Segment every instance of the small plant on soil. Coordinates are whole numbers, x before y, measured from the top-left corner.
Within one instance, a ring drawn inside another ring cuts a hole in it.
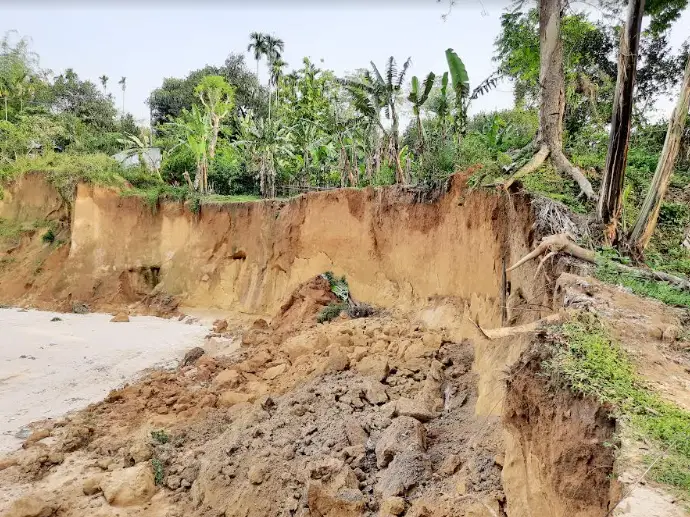
[[[323,323],[328,322],[336,318],[340,315],[342,311],[346,311],[348,307],[347,303],[343,302],[332,302],[327,306],[318,314],[317,319],[317,323]]]
[[[151,464],[153,469],[154,479],[155,485],[159,486],[163,484],[164,476],[164,470],[162,462],[159,459],[155,458],[151,460]]]
[[[42,237],[42,241],[47,244],[51,244],[55,242],[56,237],[54,232],[52,228],[50,229],[49,229],[44,233]]]
[[[151,431],[151,436],[154,441],[160,444],[167,444],[170,438],[168,434],[167,434],[165,430],[153,430],[155,431]]]
[[[563,325],[556,337],[554,355],[543,365],[553,378],[578,393],[595,397],[601,402],[612,406],[617,417],[630,425],[636,435],[656,445],[657,451],[649,455],[650,477],[659,482],[669,484],[683,491],[686,496],[690,496],[690,412],[664,400],[640,379],[631,360],[623,350],[611,340],[605,328],[597,318],[590,314],[583,314],[577,319]]]

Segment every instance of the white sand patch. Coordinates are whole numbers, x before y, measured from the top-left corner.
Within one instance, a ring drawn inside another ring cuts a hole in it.
[[[59,416],[103,399],[109,391],[136,377],[137,372],[156,366],[174,367],[189,348],[203,345],[202,339],[209,329],[198,324],[190,325],[177,321],[151,317],[130,317],[130,323],[110,323],[111,314],[64,314],[31,310],[23,312],[18,309],[0,309],[0,453],[11,451],[22,443],[17,434],[31,422]],[[60,317],[62,321],[51,322],[52,317]]]

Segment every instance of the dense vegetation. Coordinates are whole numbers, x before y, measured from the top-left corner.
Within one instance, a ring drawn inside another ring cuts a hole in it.
[[[553,356],[543,365],[553,378],[563,382],[576,392],[594,397],[604,403],[612,405],[618,418],[624,421],[635,438],[644,438],[652,447],[647,459],[649,464],[651,477],[658,481],[674,486],[684,492],[684,497],[690,497],[690,412],[674,404],[665,401],[645,384],[636,372],[633,363],[624,351],[611,340],[605,327],[597,318],[590,314],[582,314],[578,319],[566,324],[552,335],[555,344]]]
[[[8,32],[0,44],[0,180],[31,169],[46,171],[68,198],[79,179],[134,187],[129,194],[145,196],[155,205],[159,196],[221,201],[231,194],[243,199],[292,195],[312,188],[351,187],[397,183],[423,186],[438,183],[459,170],[478,169],[471,180],[473,186],[502,184],[529,161],[535,139],[540,133],[540,22],[538,10],[521,1],[502,15],[502,29],[496,41],[496,71],[489,77],[477,81],[452,49],[446,50],[447,70],[435,70],[421,77],[408,77],[409,60],[373,63],[342,78],[306,59],[291,71],[281,57],[286,44],[278,37],[257,32],[250,35],[247,48],[257,68],[251,71],[242,53],[232,51],[224,63],[193,70],[184,78],[167,78],[149,96],[152,128],[137,126],[126,105],[126,77],[114,84],[104,75],[95,83],[82,79],[71,69],[56,76],[42,68],[28,41]],[[560,24],[564,61],[565,107],[563,115],[563,151],[597,191],[604,171],[617,76],[618,22],[616,17],[593,21],[586,13],[566,10]],[[668,43],[668,30],[687,2],[677,0],[668,5],[646,2],[653,24],[642,34],[620,225],[623,235],[633,228],[661,154],[668,122],[654,117],[654,102],[662,92],[674,94],[683,74],[688,48],[673,52]],[[690,269],[682,244],[690,219],[688,200],[690,180],[690,129],[684,129],[669,192],[664,196],[653,241],[645,250],[648,264],[686,275]],[[578,186],[548,161],[531,173],[520,178],[519,186],[560,201],[578,213],[593,213],[596,202],[580,195]],[[514,82],[515,108],[468,116],[473,101],[486,94],[502,79]],[[140,167],[125,168],[109,157],[119,152],[139,159]],[[152,146],[161,150],[161,160],[149,158]],[[261,85],[258,72],[264,66],[269,80]]]

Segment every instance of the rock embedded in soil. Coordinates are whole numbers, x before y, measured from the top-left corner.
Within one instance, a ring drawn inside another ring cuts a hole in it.
[[[221,333],[228,329],[228,322],[224,319],[218,319],[213,322],[213,331],[216,333]]]
[[[373,377],[379,381],[383,382],[386,378],[390,370],[387,358],[378,356],[366,356],[357,363],[355,367],[356,370],[363,375]]]
[[[217,401],[217,405],[220,407],[229,407],[238,404],[252,401],[254,397],[249,394],[234,391],[226,391],[220,394]]]
[[[392,421],[391,425],[386,428],[379,439],[375,449],[378,468],[384,468],[393,460],[396,455],[404,451],[417,452],[424,452],[426,448],[426,431],[423,425],[416,419],[406,416],[401,416]]]
[[[156,490],[153,473],[150,464],[146,463],[142,463],[132,467],[114,471],[104,478],[100,484],[104,495],[107,501],[111,506],[122,507],[141,505],[149,501],[153,496]]]
[[[115,314],[113,318],[111,318],[110,322],[130,322],[129,315],[125,312],[117,312],[119,313]]]
[[[365,385],[365,390],[364,394],[365,398],[370,404],[374,405],[378,405],[385,404],[388,400],[388,396],[385,387],[382,383],[377,380],[369,379]]]
[[[92,477],[85,480],[82,486],[82,490],[85,495],[90,496],[95,494],[101,491],[100,484],[103,478],[103,475],[98,475]]]
[[[401,497],[394,496],[385,499],[382,503],[380,509],[380,514],[382,517],[395,516],[402,515],[406,507],[404,499]]]
[[[46,501],[43,496],[34,493],[23,497],[15,501],[7,512],[2,517],[50,517],[56,514],[57,510],[57,507],[54,503]]]
[[[402,397],[395,401],[396,414],[402,416],[406,416],[414,418],[422,422],[427,422],[439,415],[430,410],[426,403],[422,400],[412,399]]]
[[[193,364],[201,357],[205,354],[204,348],[198,347],[194,347],[186,353],[181,364],[182,367],[188,366]]]
[[[213,379],[212,384],[212,388],[215,390],[226,388],[234,388],[238,386],[242,379],[242,377],[240,373],[233,369],[226,369],[221,372]]]

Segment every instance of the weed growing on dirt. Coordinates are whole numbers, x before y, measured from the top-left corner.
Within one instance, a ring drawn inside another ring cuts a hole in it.
[[[663,458],[656,462],[650,473],[654,480],[680,488],[690,497],[690,412],[664,400],[646,386],[636,373],[633,363],[622,349],[610,339],[606,330],[599,320],[591,314],[583,314],[577,319],[563,325],[553,356],[544,363],[545,370],[551,374],[552,378],[563,383],[575,392],[594,397],[603,403],[611,404],[619,418],[630,423],[633,430],[643,438],[654,441],[664,454]]]
[[[159,486],[163,484],[164,476],[164,470],[162,462],[159,459],[155,458],[151,460],[151,464],[153,469],[154,479],[155,485]]]
[[[54,232],[52,228],[49,228],[42,236],[42,241],[47,244],[53,244],[55,241],[56,237]]]
[[[340,315],[342,311],[346,311],[348,307],[347,303],[343,302],[332,302],[327,306],[318,314],[317,319],[317,323],[323,323],[328,322],[336,318]]]
[[[151,431],[151,436],[154,441],[160,444],[164,444],[168,443],[169,439],[169,435],[167,434],[165,430],[153,430],[155,431]]]
[[[331,271],[327,271],[322,275],[329,283],[331,291],[341,300],[347,301],[349,297],[349,288],[346,277],[342,276],[339,280]]]
[[[690,292],[678,288],[666,282],[650,280],[638,277],[632,273],[624,272],[614,266],[610,261],[604,260],[600,260],[595,271],[595,275],[598,279],[611,284],[621,285],[629,289],[635,294],[641,296],[651,297],[673,306],[690,308]]]

